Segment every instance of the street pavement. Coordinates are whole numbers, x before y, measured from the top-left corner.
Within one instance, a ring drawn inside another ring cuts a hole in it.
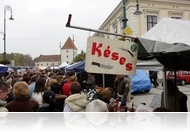
[[[132,107],[132,103],[134,103],[134,108],[136,109],[138,105],[142,103],[146,104],[146,106],[150,106],[153,99],[155,93],[161,93],[163,90],[163,88],[160,82],[159,85],[157,88],[153,88],[147,93],[141,93],[133,94],[133,98],[132,98],[130,103],[127,104],[127,106],[131,108]],[[180,91],[187,95],[188,97],[187,105],[188,111],[189,113],[190,111],[190,84],[184,86],[180,86],[180,84],[178,87]]]

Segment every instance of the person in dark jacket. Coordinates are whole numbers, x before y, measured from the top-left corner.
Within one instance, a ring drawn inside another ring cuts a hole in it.
[[[87,80],[84,80],[83,83],[87,85],[86,86],[87,92],[90,88],[91,90],[95,89],[95,79],[93,74],[92,73],[88,73],[88,77]]]
[[[56,112],[63,112],[63,106],[65,102],[65,100],[67,96],[65,95],[61,95],[61,90],[62,88],[60,84],[58,83],[53,83],[50,88],[55,94],[55,108]]]
[[[42,98],[42,103],[43,103],[39,109],[38,108],[37,112],[55,112],[55,93],[51,90],[46,90],[43,95]]]
[[[117,97],[119,98],[119,102],[120,101],[122,106],[126,106],[127,102],[127,96],[130,96],[127,94],[131,93],[130,90],[131,82],[130,84],[130,80],[127,76],[126,78],[125,75],[116,75],[116,77],[114,81],[114,87],[117,93]]]
[[[166,88],[167,94],[167,109],[171,111],[172,112],[188,112],[187,106],[187,102],[188,98],[186,94],[182,93],[177,86],[172,80],[167,80],[167,90]],[[165,92],[162,92],[161,103],[161,107],[164,107],[164,97],[165,93],[164,95]]]
[[[157,81],[158,77],[157,74],[158,72],[157,71],[153,71],[149,70],[149,77],[151,81],[151,82],[154,86],[155,88],[159,86],[158,82]]]
[[[9,112],[35,112],[39,107],[38,102],[34,100],[30,100],[30,95],[28,85],[25,81],[20,81],[18,82],[13,86],[13,90],[14,100],[8,103],[6,107],[7,108]]]
[[[14,100],[13,89],[14,84],[20,80],[18,78],[14,78],[13,80],[12,78],[12,87],[9,94],[8,93],[8,98],[6,99],[7,103],[8,103]]]

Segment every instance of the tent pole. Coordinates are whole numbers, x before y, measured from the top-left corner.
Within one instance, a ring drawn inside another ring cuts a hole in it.
[[[105,87],[105,74],[102,74],[102,83],[103,81],[102,86],[104,89]]]
[[[166,80],[167,82],[166,75],[166,70],[167,69],[163,68],[163,84],[164,98],[164,107],[167,108],[168,108],[168,103],[167,90],[167,84]]]
[[[177,57],[173,57],[173,61],[174,73],[174,78],[175,90],[174,91],[175,95],[174,93],[175,97],[175,111],[177,112],[178,105],[177,102],[177,93],[176,95],[177,91],[177,87],[176,76],[176,62],[175,58]]]
[[[176,76],[176,69],[174,69],[174,79],[175,89],[174,87],[175,91],[174,89],[175,95],[174,93],[175,97],[175,110],[177,113],[177,107],[178,109],[177,105],[178,107],[177,100],[177,93],[176,95],[177,91],[177,87]]]

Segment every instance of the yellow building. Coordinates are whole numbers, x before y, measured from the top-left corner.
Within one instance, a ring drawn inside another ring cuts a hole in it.
[[[128,34],[133,37],[139,37],[145,33],[160,21],[163,17],[167,17],[171,18],[178,19],[190,20],[190,1],[188,0],[139,0],[139,10],[143,13],[140,15],[136,15],[132,14],[137,10],[136,3],[137,5],[136,0],[126,0],[126,18],[128,19],[127,24],[127,25],[132,30]],[[106,19],[103,23],[99,28],[99,30],[107,31],[113,33],[123,34],[124,27],[123,26],[123,22],[122,20],[124,15],[123,10],[123,4],[122,0],[121,1],[117,6]],[[95,33],[94,36],[98,36],[112,39],[116,39],[119,37],[117,36],[100,33]]]

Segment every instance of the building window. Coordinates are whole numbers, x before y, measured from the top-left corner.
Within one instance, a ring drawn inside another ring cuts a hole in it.
[[[97,37],[101,34],[96,32],[94,36],[98,36]]]
[[[39,66],[39,64],[36,65]]]
[[[108,39],[109,39],[109,34],[105,34],[105,38]]]
[[[68,59],[68,54],[67,57]]]
[[[155,16],[147,15],[147,32],[149,30],[157,24],[157,16]]]
[[[117,24],[114,24],[113,27],[113,33],[117,33]],[[118,36],[114,36],[114,39],[118,38],[116,37]]]
[[[104,38],[105,38],[105,34],[101,34],[101,37]]]
[[[67,60],[67,65],[69,63]]]
[[[75,51],[74,54],[75,57],[77,55],[77,51]]]
[[[47,64],[48,66],[48,63]]]
[[[57,64],[60,65],[60,63]]]
[[[117,25],[115,23],[113,26],[113,32],[116,33],[117,33]]]
[[[103,34],[102,38],[104,38],[108,39],[109,37],[109,35],[107,34]]]
[[[183,17],[184,12],[179,12],[173,11],[169,11],[169,14],[170,18],[175,19],[182,19]]]
[[[103,38],[109,39],[107,38],[109,38],[109,34],[103,34]],[[103,31],[109,32],[107,28],[106,30]]]
[[[183,19],[180,17],[170,17],[173,19]]]
[[[43,64],[40,65],[43,66]]]
[[[68,49],[66,52],[68,53]]]
[[[183,76],[184,75],[188,75],[189,74],[188,71],[182,71]]]

